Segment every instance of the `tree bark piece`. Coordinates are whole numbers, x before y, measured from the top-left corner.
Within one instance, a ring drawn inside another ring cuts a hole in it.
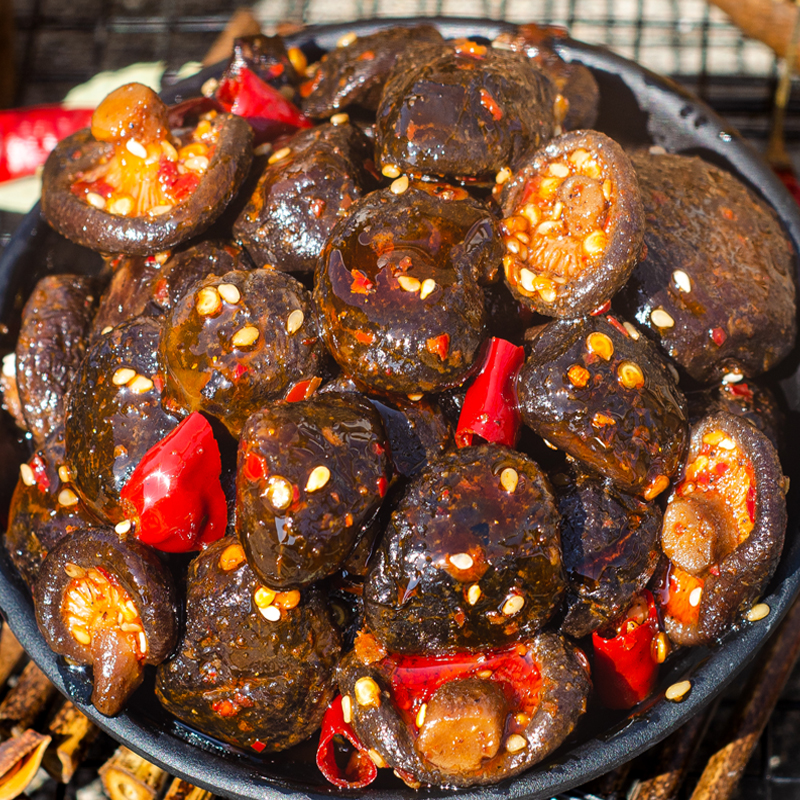
[[[42,766],[54,780],[63,783],[69,783],[78,767],[84,759],[89,747],[99,734],[99,728],[86,717],[72,702],[67,700],[57,711],[49,723],[47,730],[53,740],[45,752]]]
[[[25,655],[24,650],[16,638],[7,624],[3,623],[0,635],[0,687],[4,686],[9,677],[15,672],[18,665]]]
[[[16,685],[8,693],[0,706],[0,732],[5,736],[17,736],[32,726],[35,721],[53,699],[57,692],[55,687],[34,662],[30,661],[25,667]]]
[[[162,769],[152,764],[124,746],[120,746],[113,755],[98,771],[110,800],[153,800],[160,793],[169,775]]]
[[[24,791],[38,771],[45,749],[50,741],[50,737],[42,735],[33,730],[28,729],[20,735],[6,741],[0,746],[0,800],[12,800]]]
[[[174,778],[163,799],[164,800],[211,800],[212,796],[212,792],[194,786],[185,780],[178,778]]]

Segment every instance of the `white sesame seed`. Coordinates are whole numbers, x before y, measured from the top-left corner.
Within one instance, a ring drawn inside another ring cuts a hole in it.
[[[355,32],[352,31],[345,34],[338,39],[336,44],[337,48],[343,48],[348,46],[352,44],[356,41],[358,37]]]
[[[208,170],[209,160],[206,156],[199,155],[195,156],[191,156],[184,161],[184,166],[189,170],[193,172],[202,173]]]
[[[561,225],[559,221],[550,220],[540,223],[536,229],[536,233],[540,235],[544,235],[552,231],[561,229]]]
[[[718,442],[718,446],[721,448],[729,451],[735,449],[735,444],[733,440],[727,437],[725,437]]]
[[[702,598],[702,587],[697,587],[692,590],[689,596],[689,602],[690,606],[695,607],[699,606]]]
[[[742,381],[744,377],[742,373],[738,372],[728,372],[723,376],[722,381],[723,385],[728,385]]]
[[[401,169],[396,165],[392,164],[384,165],[381,171],[384,176],[388,178],[398,178],[401,174]]]
[[[106,326],[102,329],[101,333],[102,335],[106,335],[107,334],[113,330],[113,326]]]
[[[160,146],[163,154],[168,160],[173,162],[178,160],[178,154],[176,148],[167,140],[165,139],[161,141]]]
[[[563,178],[567,177],[570,173],[569,167],[564,164],[559,162],[555,162],[550,164],[548,170],[550,174],[556,177]]]
[[[269,477],[268,486],[265,495],[270,504],[278,511],[285,510],[291,503],[293,496],[293,489],[291,484],[284,478],[278,475]]]
[[[467,592],[467,600],[470,605],[475,605],[481,597],[482,593],[479,584],[472,584],[469,588]]]
[[[27,463],[22,463],[20,466],[20,477],[24,485],[28,486],[32,486],[36,483],[34,471]]]
[[[519,475],[515,469],[508,467],[503,469],[500,475],[500,483],[504,490],[509,493],[514,493],[518,485]]]
[[[660,328],[670,328],[674,326],[674,320],[671,315],[661,308],[656,308],[651,312],[650,317],[651,320],[654,325]]]
[[[75,493],[66,487],[58,494],[58,503],[63,506],[67,507],[76,505],[79,501],[79,499]]]
[[[138,640],[139,648],[141,653],[147,653],[147,640],[144,631],[141,631],[138,635]]]
[[[407,176],[402,175],[393,181],[390,187],[391,192],[396,195],[401,195],[408,189],[409,185],[409,180]]]
[[[234,333],[231,340],[233,345],[236,347],[247,347],[253,345],[258,339],[260,335],[259,329],[253,326],[245,326]]]
[[[226,302],[232,305],[235,305],[239,303],[241,299],[241,295],[240,291],[236,285],[228,283],[223,283],[216,287],[219,294]]]
[[[115,532],[119,535],[124,535],[130,532],[133,523],[129,520],[123,520],[115,526]]]
[[[114,200],[108,207],[109,212],[115,215],[122,216],[128,216],[133,210],[133,199],[127,196],[123,196]]]
[[[527,747],[527,740],[522,736],[518,734],[511,734],[506,741],[506,750],[510,753],[516,753],[521,751]]]
[[[259,613],[267,620],[271,622],[278,622],[281,618],[281,611],[276,605],[270,605],[262,608],[258,606]]]
[[[317,491],[325,486],[329,481],[331,474],[329,469],[325,466],[317,466],[311,471],[305,488],[307,492],[312,492]]]
[[[673,271],[672,278],[675,285],[679,290],[685,293],[689,293],[692,289],[692,285],[690,277],[685,271],[679,269]]]
[[[357,703],[362,706],[380,706],[380,689],[377,683],[371,677],[363,676],[356,681],[354,685],[354,694]]]
[[[286,326],[287,331],[290,335],[295,333],[302,327],[304,320],[304,315],[303,311],[299,309],[295,309],[288,315]]]
[[[511,170],[507,167],[503,167],[503,168],[499,170],[495,177],[496,184],[502,185],[506,183],[512,176]]]
[[[93,192],[88,192],[86,195],[86,201],[92,206],[98,209],[104,209],[106,206],[106,202],[105,198],[101,195],[97,193]]]
[[[534,281],[536,276],[532,271],[526,268],[522,268],[519,273],[519,283],[525,291],[532,293],[536,291],[536,289]]]
[[[417,728],[421,728],[423,725],[425,720],[427,708],[427,704],[423,703],[420,707],[416,716],[415,720]]]
[[[128,152],[137,157],[144,159],[147,157],[147,151],[143,144],[132,138],[126,142],[126,148]]]
[[[640,334],[637,328],[631,323],[627,321],[623,323],[623,326],[633,340],[636,341],[640,338]]]
[[[449,556],[450,563],[458,570],[469,570],[474,564],[473,558],[467,553],[457,553]]]
[[[372,748],[368,749],[368,756],[378,768],[384,768],[388,766],[384,759],[378,751]]]
[[[412,393],[407,395],[408,399],[412,402],[417,402],[422,399],[424,395],[421,393]]]
[[[72,478],[71,472],[68,466],[64,464],[59,466],[58,471],[59,479],[64,483],[71,482]]]
[[[747,613],[747,620],[751,622],[756,622],[768,616],[771,610],[767,604],[763,603],[758,603],[751,608]]]
[[[435,290],[437,285],[434,279],[429,278],[422,281],[420,292],[420,299],[424,299],[430,295]]]
[[[6,377],[15,377],[16,373],[16,364],[15,353],[11,352],[2,357],[2,374]]]
[[[168,213],[172,210],[174,206],[170,204],[163,204],[152,207],[147,211],[148,215],[152,217],[157,216]]]
[[[523,596],[515,594],[510,597],[503,605],[502,612],[505,616],[512,616],[520,612],[525,604],[525,600]]]
[[[681,701],[691,689],[691,681],[686,680],[675,683],[666,689],[665,696],[667,700],[674,701]]]
[[[283,147],[272,154],[268,160],[269,165],[282,161],[292,154],[291,148],[287,147]]]
[[[136,394],[143,394],[153,389],[154,385],[153,381],[149,378],[143,375],[138,375],[127,384],[129,389]]]
[[[81,578],[85,576],[86,572],[83,568],[76,564],[72,562],[67,562],[64,567],[65,573],[71,578]]]
[[[137,374],[134,369],[122,367],[116,370],[112,377],[112,383],[117,386],[127,385]]]
[[[343,695],[342,698],[342,712],[343,720],[346,724],[350,724],[352,721],[352,701],[349,695]]]
[[[421,288],[421,284],[419,280],[413,277],[405,275],[400,275],[397,280],[400,287],[407,292],[418,292]]]
[[[195,308],[198,314],[202,316],[210,316],[217,313],[220,309],[222,305],[221,296],[215,287],[205,287],[199,290],[196,296]]]
[[[205,97],[212,97],[216,91],[219,85],[219,81],[215,78],[212,77],[204,82],[201,88],[201,94]]]
[[[331,116],[330,121],[332,125],[337,126],[347,124],[349,121],[349,115],[346,113],[338,113]]]

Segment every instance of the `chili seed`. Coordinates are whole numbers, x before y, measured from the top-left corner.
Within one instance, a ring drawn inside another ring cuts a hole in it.
[[[612,191],[612,184],[610,179],[606,179],[602,185],[602,190],[605,200],[609,202],[611,201]]]
[[[129,633],[142,631],[142,627],[135,623],[128,622],[124,622],[120,624],[120,629],[124,632]]]
[[[371,748],[368,751],[368,756],[378,768],[384,768],[388,766],[384,759],[377,750]]]
[[[659,664],[663,663],[670,651],[670,646],[669,641],[665,633],[659,632],[653,641],[652,652],[652,656],[655,662]]]
[[[402,175],[393,181],[390,187],[391,192],[396,195],[401,195],[408,189],[409,185],[409,180],[407,176]]]
[[[173,161],[178,161],[178,154],[175,148],[168,140],[165,139],[161,141],[160,146],[163,154],[168,160]]]
[[[475,605],[481,597],[482,592],[478,584],[472,584],[469,588],[467,592],[467,600],[470,605]]]
[[[541,219],[541,211],[534,203],[526,203],[520,211],[520,214],[529,222],[531,227],[536,227]]]
[[[349,695],[343,695],[342,698],[342,710],[343,720],[346,724],[350,724],[352,721],[352,701]]]
[[[559,178],[566,178],[570,174],[570,170],[568,166],[560,162],[550,163],[548,170],[549,174]]]
[[[135,156],[143,159],[147,159],[147,151],[143,144],[139,142],[135,139],[131,138],[126,143],[126,148],[128,152]]]
[[[502,613],[506,616],[512,616],[520,612],[525,604],[525,600],[523,596],[514,594],[503,604]]]
[[[137,374],[135,370],[130,368],[119,368],[114,373],[112,377],[112,383],[117,386],[127,385]]]
[[[267,163],[271,165],[279,162],[285,159],[290,156],[292,151],[290,147],[284,147],[274,152],[269,158]]]
[[[437,285],[434,279],[428,278],[423,281],[421,285],[420,292],[420,299],[424,299],[430,295],[436,288]]]
[[[304,315],[303,311],[299,309],[295,309],[289,314],[286,325],[287,332],[291,335],[298,331],[304,323]]]
[[[259,586],[255,592],[253,598],[255,605],[259,608],[265,608],[273,604],[276,596],[276,592],[264,586]]]
[[[612,341],[609,336],[601,332],[593,332],[587,337],[586,344],[590,353],[596,354],[608,362],[614,354],[614,346]]]
[[[76,505],[79,501],[79,499],[75,493],[66,487],[58,494],[58,503],[63,506],[67,507]]]
[[[510,234],[514,234],[519,231],[526,231],[530,228],[530,223],[528,218],[519,214],[514,215],[506,218],[502,221],[502,227]]]
[[[275,510],[282,511],[289,507],[293,498],[293,489],[291,483],[281,476],[271,476],[268,481],[268,486],[266,492],[266,498]]]
[[[274,600],[274,605],[283,610],[290,610],[294,608],[299,604],[301,597],[299,590],[289,590],[289,591],[277,593]]]
[[[600,412],[594,414],[592,421],[592,425],[595,427],[603,427],[616,424],[616,420],[609,416]]]
[[[659,328],[670,328],[674,326],[674,320],[671,315],[661,308],[656,308],[651,312],[650,317],[652,323]]]
[[[71,562],[67,562],[64,567],[65,573],[71,578],[83,578],[87,572],[83,568],[76,564]]]
[[[689,597],[689,603],[692,607],[696,607],[700,604],[702,597],[702,587],[697,587],[691,591]]]
[[[412,402],[416,402],[420,401],[423,397],[424,395],[421,393],[412,393],[407,395],[407,398]]]
[[[485,679],[491,678],[493,671],[488,669],[482,670],[476,673],[476,676],[480,678]]]
[[[629,361],[624,361],[619,364],[617,371],[619,383],[625,388],[630,389],[638,389],[644,386],[645,382],[644,376],[641,369],[636,363]]]
[[[154,385],[153,381],[149,378],[143,375],[138,375],[127,384],[129,389],[136,394],[143,394],[153,389]]]
[[[88,647],[92,640],[90,634],[83,628],[78,627],[70,628],[70,632],[73,638],[81,644]]]
[[[172,210],[174,206],[170,204],[163,204],[150,208],[147,212],[149,216],[153,217],[168,213]]]
[[[239,303],[241,299],[241,295],[240,291],[236,285],[229,283],[223,283],[216,287],[219,294],[226,302],[232,305],[235,305]]]
[[[561,230],[561,222],[553,220],[549,220],[539,224],[536,229],[536,233],[540,235],[545,235],[555,230]]]
[[[113,330],[113,326],[107,326],[102,329],[101,333],[102,335],[106,335],[107,334]]]
[[[588,383],[591,377],[589,371],[581,365],[577,364],[573,364],[567,371],[567,376],[571,384],[577,388],[584,388]]]
[[[640,337],[640,334],[637,328],[631,323],[627,321],[623,323],[623,326],[633,340],[637,342]]]
[[[307,58],[301,49],[297,47],[290,47],[287,52],[288,58],[298,75],[303,75],[308,65]]]
[[[573,164],[579,168],[586,160],[590,158],[589,152],[581,148],[574,151],[568,156],[568,160]]]
[[[141,653],[147,653],[147,640],[144,631],[141,631],[138,636],[138,640],[139,648]]]
[[[657,496],[669,486],[669,478],[663,475],[657,475],[650,483],[643,492],[643,496],[647,501],[651,500]]]
[[[675,683],[666,689],[665,696],[667,700],[674,701],[681,701],[691,689],[691,681],[686,680]]]
[[[524,750],[527,746],[527,740],[522,736],[518,734],[511,734],[506,741],[505,747],[508,752],[513,754]]]
[[[105,198],[101,195],[97,193],[93,192],[88,192],[86,195],[86,201],[92,206],[98,209],[104,209],[106,206],[106,202]]]
[[[360,678],[355,682],[354,689],[354,693],[356,701],[360,706],[365,706],[380,707],[380,689],[377,683],[371,677],[365,676]]]
[[[726,435],[721,431],[714,431],[704,434],[702,442],[711,446],[716,446]]]
[[[511,170],[507,167],[503,167],[503,168],[499,170],[495,177],[496,184],[502,185],[506,183],[512,176]]]
[[[515,255],[519,255],[521,243],[517,238],[512,236],[508,236],[505,240],[505,246],[507,251]]]
[[[458,553],[449,556],[450,563],[459,570],[469,570],[474,564],[473,558],[467,553]]]
[[[598,164],[594,160],[588,159],[581,164],[580,169],[581,173],[596,180],[601,177],[601,170]]]
[[[196,296],[195,309],[200,316],[210,316],[216,314],[220,309],[222,305],[221,297],[218,291],[215,287],[207,287],[200,289]]]
[[[245,347],[253,345],[258,339],[260,335],[258,328],[251,326],[245,326],[234,333],[232,339],[232,344],[236,347]]]
[[[419,280],[413,277],[405,275],[398,276],[398,283],[403,290],[407,292],[418,292],[421,288],[421,284]]]
[[[22,463],[20,466],[20,476],[24,485],[29,487],[35,485],[36,481],[33,469],[26,463]]]
[[[132,525],[132,521],[126,519],[117,524],[114,529],[118,535],[123,536],[130,532]]]
[[[224,571],[230,571],[237,568],[244,562],[246,557],[243,548],[239,543],[230,545],[224,550],[220,556],[218,564],[220,569]]]
[[[522,268],[519,273],[519,283],[524,290],[529,293],[534,293],[536,290],[534,283],[535,276],[533,272],[525,268]]]
[[[263,608],[258,608],[259,613],[268,621],[273,622],[278,622],[281,618],[281,613],[280,609],[273,605],[270,605]]]
[[[337,126],[347,124],[349,121],[349,114],[345,113],[338,113],[331,116],[330,121],[332,125]]]
[[[583,240],[582,247],[585,253],[591,257],[595,257],[601,254],[606,248],[608,243],[608,239],[605,233],[601,230],[596,230],[590,234]]]
[[[725,437],[718,442],[718,446],[721,448],[729,451],[735,449],[735,443],[729,437]]]
[[[311,471],[305,488],[307,492],[313,492],[322,488],[328,483],[331,474],[329,469],[324,466],[317,466]]]
[[[554,220],[558,220],[561,216],[563,211],[564,206],[562,202],[558,201],[553,207],[551,214],[551,218]]]
[[[538,193],[544,200],[549,200],[556,192],[562,181],[561,179],[554,177],[544,178],[540,183]]]
[[[672,278],[675,285],[679,290],[685,293],[691,292],[692,286],[690,277],[684,270],[675,270],[672,274]]]
[[[743,380],[744,377],[742,373],[738,372],[728,372],[723,375],[722,382],[725,386],[733,383],[737,383]]]
[[[201,88],[201,94],[205,97],[212,97],[216,91],[219,85],[219,81],[215,78],[212,77],[204,82]]]
[[[108,208],[109,212],[115,215],[122,216],[128,216],[133,210],[133,199],[127,196],[121,196],[111,202]]]
[[[396,165],[392,164],[388,164],[383,167],[381,171],[384,176],[388,178],[398,178],[401,174],[401,169]]]
[[[502,470],[500,474],[500,483],[502,487],[507,493],[515,493],[519,480],[519,476],[516,470],[510,467],[507,467]]]
[[[204,156],[193,156],[184,160],[184,166],[189,170],[193,172],[202,173],[208,169],[209,159]]]
[[[763,603],[758,603],[751,608],[747,613],[747,620],[751,622],[759,621],[768,616],[771,610],[767,604]]]
[[[337,48],[343,48],[348,46],[352,44],[356,41],[358,37],[355,32],[352,31],[345,34],[338,39],[336,43]]]
[[[423,703],[420,707],[416,716],[415,722],[418,729],[423,726],[425,720],[427,708],[427,704]]]

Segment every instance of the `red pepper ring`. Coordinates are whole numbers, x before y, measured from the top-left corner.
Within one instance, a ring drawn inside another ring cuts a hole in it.
[[[521,425],[515,390],[516,377],[524,362],[524,348],[494,336],[485,347],[485,354],[483,363],[473,382],[467,391],[458,422],[455,438],[458,448],[470,446],[474,435],[478,435],[488,442],[515,448]]]
[[[224,77],[217,88],[215,95],[216,100],[226,111],[246,119],[254,130],[254,146],[269,141],[283,134],[291,133],[297,129],[310,128],[313,124],[299,109],[279,92],[246,67],[241,67],[235,76]]]
[[[616,635],[608,639],[595,630],[592,635],[594,654],[593,676],[595,689],[603,705],[611,709],[629,709],[649,696],[655,688],[658,671],[658,663],[655,658],[654,642],[659,632],[659,621],[655,601],[651,592],[646,590],[634,600],[631,608],[635,608],[638,599],[643,599],[647,605],[647,616],[642,622],[630,617],[630,609],[616,625]]]
[[[361,742],[350,725],[344,719],[341,695],[336,695],[322,718],[320,739],[316,755],[316,763],[323,775],[329,782],[338,787],[351,789],[364,788],[373,782],[377,776],[377,767],[368,754],[367,750]],[[341,769],[335,758],[335,745],[333,739],[337,736],[343,737],[355,748],[344,770]]]
[[[167,552],[186,552],[202,548],[224,536],[227,523],[227,502],[220,483],[221,461],[219,448],[209,423],[200,413],[194,412],[145,454],[122,489],[121,496],[127,516],[135,521],[135,537],[143,543]]]

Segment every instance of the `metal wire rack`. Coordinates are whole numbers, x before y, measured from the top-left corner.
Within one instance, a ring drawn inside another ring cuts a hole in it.
[[[776,60],[768,47],[747,39],[722,14],[702,0],[337,0],[260,0],[253,9],[265,31],[275,31],[284,23],[305,24],[336,22],[371,17],[404,17],[422,15],[477,17],[567,25],[575,38],[606,46],[686,85],[717,109],[757,144],[766,139],[777,71]],[[140,61],[164,61],[168,69],[176,69],[188,61],[201,59],[240,3],[209,0],[14,0],[17,48],[15,54],[18,106],[57,101],[71,88],[102,70],[112,70]],[[737,793],[741,800],[800,800],[800,763],[796,757],[800,736],[800,668],[789,683]],[[740,681],[723,701],[694,763],[699,770],[718,735],[723,733]],[[800,97],[787,107],[787,140],[800,144]],[[591,786],[560,799],[600,797]],[[36,794],[37,799],[53,796],[48,790]]]

